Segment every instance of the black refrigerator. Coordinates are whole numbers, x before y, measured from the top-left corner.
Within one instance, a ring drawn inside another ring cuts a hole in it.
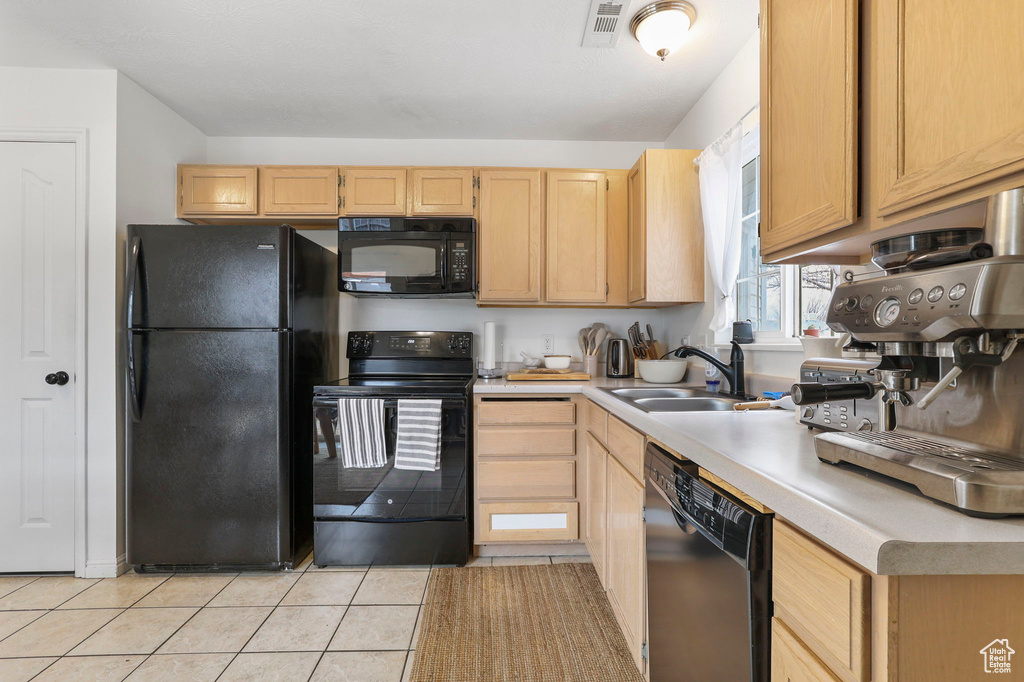
[[[337,255],[283,226],[132,225],[127,227],[127,263],[124,311],[125,353],[127,561],[138,570],[193,570],[285,569],[302,559],[312,546],[313,385],[337,378],[339,353]]]

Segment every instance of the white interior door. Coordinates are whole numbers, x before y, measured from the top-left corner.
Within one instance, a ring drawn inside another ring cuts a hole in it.
[[[75,563],[75,382],[76,260],[75,256],[76,154],[74,143],[40,142],[0,142],[0,378],[0,572],[74,571]]]

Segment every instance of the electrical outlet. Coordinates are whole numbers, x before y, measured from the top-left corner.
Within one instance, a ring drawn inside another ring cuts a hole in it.
[[[690,344],[690,335],[686,335],[681,338],[681,345],[685,346],[689,346]]]
[[[543,350],[544,354],[554,354],[554,334],[542,334],[541,336],[543,343]]]

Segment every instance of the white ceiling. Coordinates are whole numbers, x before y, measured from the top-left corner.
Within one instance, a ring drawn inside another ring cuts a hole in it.
[[[211,136],[327,136],[331,137],[616,140],[663,140],[755,30],[758,0],[693,0],[698,17],[684,48],[663,63],[645,54],[626,29],[613,49],[580,47],[590,0],[8,0],[0,1],[0,65],[118,69]],[[628,17],[647,0],[633,0]]]

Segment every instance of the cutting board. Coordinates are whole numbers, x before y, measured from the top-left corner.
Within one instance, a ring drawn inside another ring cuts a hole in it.
[[[542,369],[525,369],[515,372],[509,372],[506,376],[506,381],[590,381],[591,375],[582,372],[569,369],[560,370]]]

